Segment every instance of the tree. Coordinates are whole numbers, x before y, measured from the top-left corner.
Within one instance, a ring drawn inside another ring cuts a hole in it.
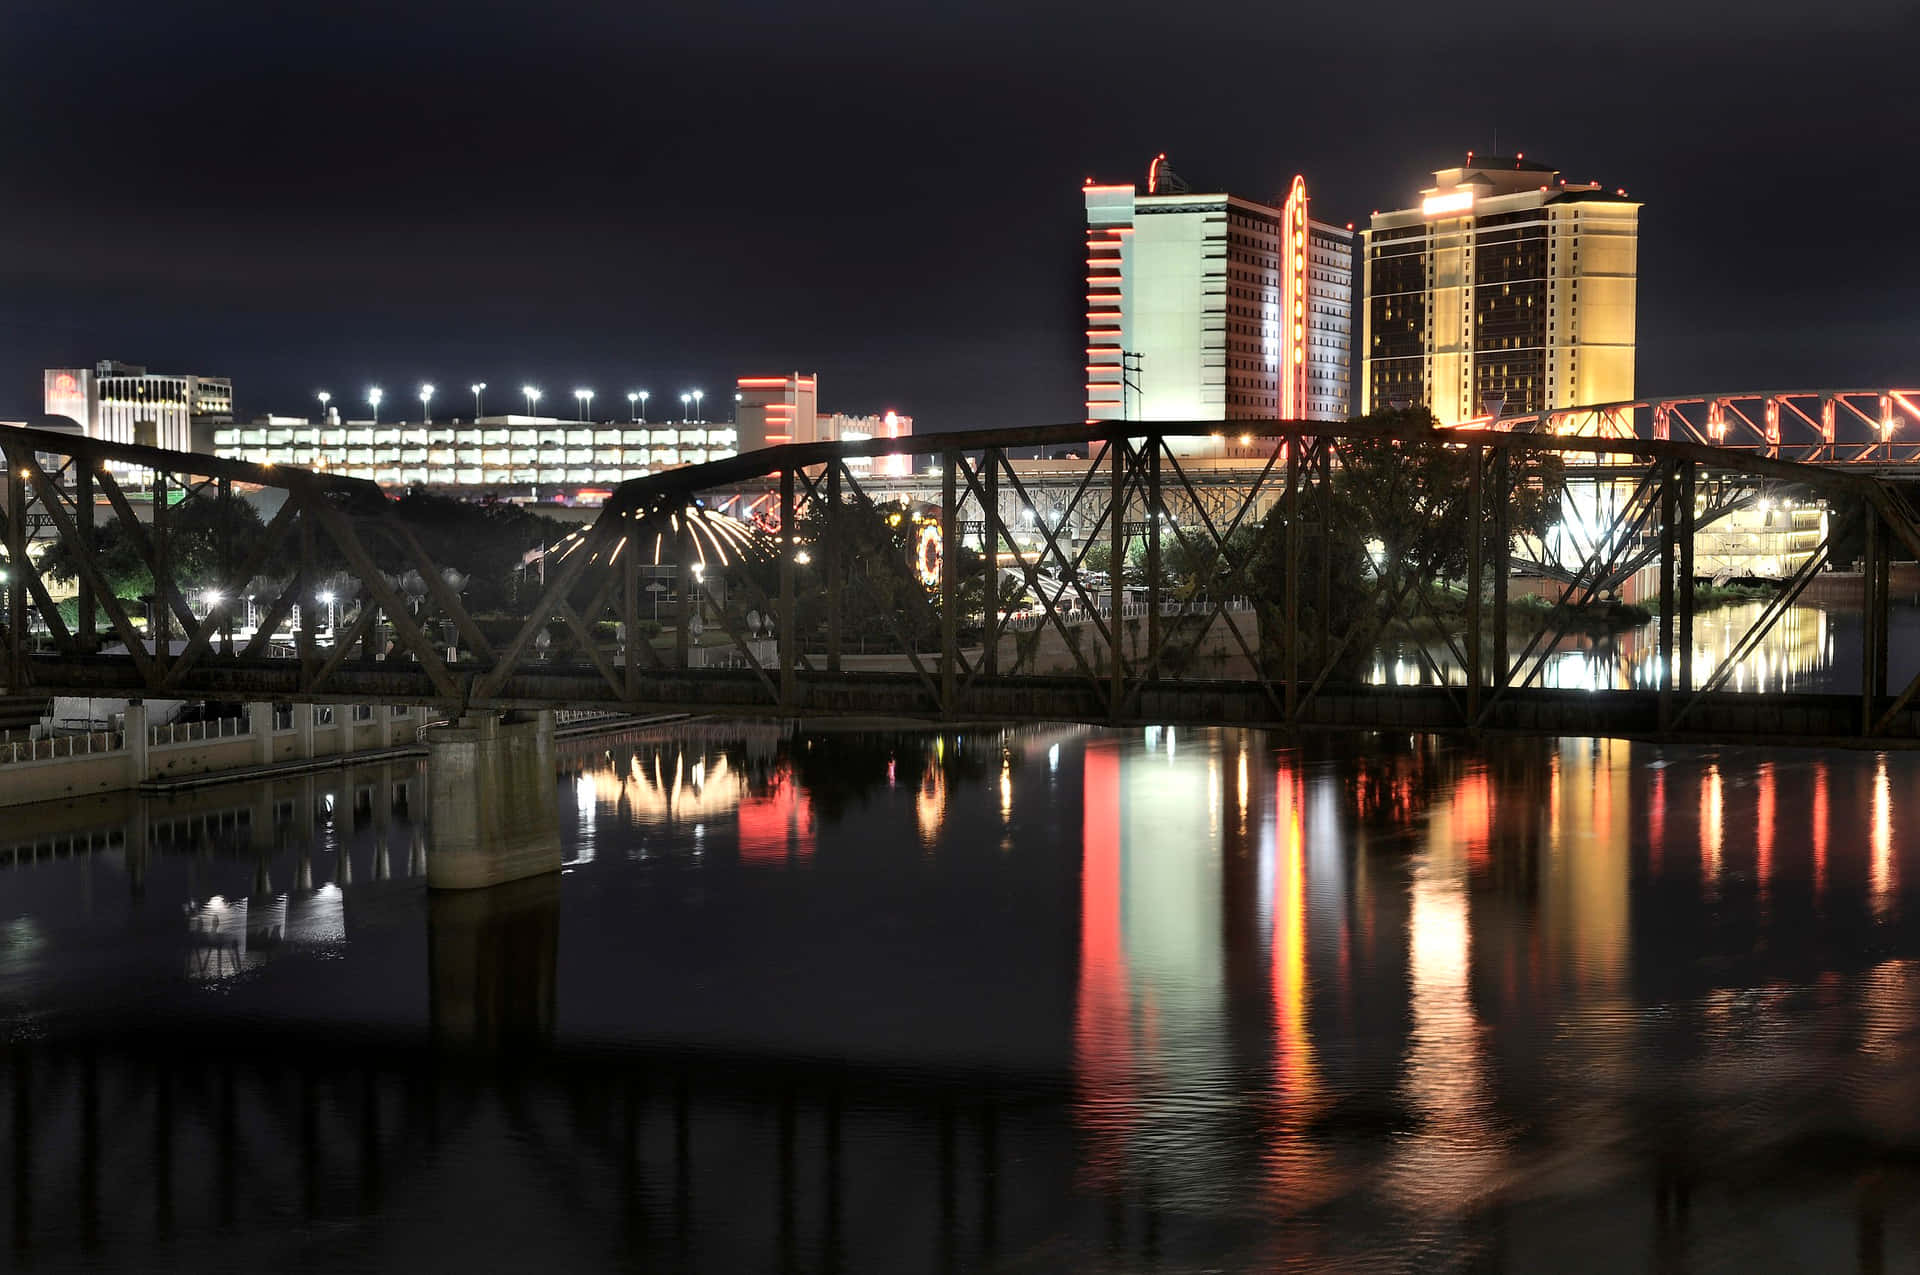
[[[1492,512],[1500,502],[1507,506],[1509,546],[1522,535],[1540,537],[1558,520],[1561,465],[1558,457],[1519,449],[1508,451],[1508,482],[1504,490],[1492,477],[1499,472],[1491,464],[1483,486],[1483,519],[1477,527],[1472,523],[1469,496],[1470,451],[1433,430],[1430,413],[1416,411],[1375,414],[1367,422],[1388,426],[1392,436],[1349,440],[1341,444],[1331,486],[1329,527],[1318,535],[1318,496],[1303,504],[1299,554],[1300,584],[1296,600],[1302,634],[1327,632],[1337,650],[1329,652],[1339,676],[1352,677],[1371,660],[1375,644],[1396,613],[1411,612],[1410,597],[1438,581],[1464,582],[1473,537],[1479,535],[1488,561],[1495,550]],[[1286,504],[1278,501],[1258,529],[1245,578],[1260,609],[1262,661],[1275,672],[1284,653],[1286,571]],[[1327,615],[1319,615],[1319,582],[1324,571],[1330,582]]]
[[[464,576],[469,604],[474,613],[503,612],[519,615],[535,601],[539,585],[524,580],[523,565],[529,551],[556,544],[574,528],[505,501],[470,502],[441,495],[415,485],[396,503],[395,511],[419,540],[430,562],[443,570],[450,568]],[[396,543],[383,543],[369,548],[382,570],[398,578],[418,568],[418,563]]]
[[[185,595],[224,584],[223,570],[237,570],[265,533],[265,524],[250,502],[236,495],[190,494],[167,508],[165,549],[169,576]],[[153,594],[153,574],[135,541],[117,519],[94,528],[92,563],[118,598],[145,599]],[[67,584],[79,578],[77,543],[62,537],[49,544],[40,559],[40,569],[49,577]],[[288,558],[283,548],[269,556],[279,559]],[[148,545],[153,546],[153,531],[147,530]]]

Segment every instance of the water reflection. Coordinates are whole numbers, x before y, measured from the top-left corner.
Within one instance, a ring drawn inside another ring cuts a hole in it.
[[[1685,658],[1695,688],[1719,675],[1722,689],[1736,692],[1857,691],[1860,683],[1860,613],[1858,608],[1801,602],[1786,608],[1760,639],[1748,641],[1749,630],[1769,609],[1768,601],[1745,601],[1713,606],[1696,613],[1690,650],[1674,655],[1675,675]],[[1531,632],[1509,643],[1509,660],[1529,685],[1558,689],[1644,689],[1659,686],[1660,665],[1658,618],[1636,627],[1609,633],[1560,632],[1550,623],[1535,640]],[[1465,674],[1455,649],[1443,641],[1416,642],[1402,639],[1384,643],[1366,679],[1374,684],[1406,685],[1465,684]],[[1920,607],[1905,599],[1893,605],[1890,678],[1897,687],[1920,670],[1920,649],[1910,643],[1920,632]]]
[[[1297,743],[1237,730],[825,732],[706,722],[565,744],[558,791],[569,872],[491,892],[426,894],[431,835],[408,810],[417,775],[407,765],[20,815],[0,840],[0,1122],[19,1169],[6,1242],[37,1261],[169,1267],[286,1256],[289,1217],[336,1237],[306,1265],[453,1264],[752,1270],[1767,1267],[1776,1247],[1815,1269],[1871,1268],[1920,1222],[1912,1166],[1920,1146],[1920,919],[1912,892],[1920,757],[1648,746],[1608,741]]]

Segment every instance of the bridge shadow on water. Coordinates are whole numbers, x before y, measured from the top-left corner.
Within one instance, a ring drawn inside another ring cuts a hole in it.
[[[314,779],[296,794],[235,790],[263,823],[141,799],[109,852],[5,858],[0,1119],[7,1151],[0,1243],[15,1269],[365,1268],[764,1271],[1895,1269],[1919,1239],[1920,842],[1919,765],[1900,755],[1679,750],[1587,740],[1511,741],[1481,749],[1382,737],[1361,751],[1287,748],[1253,731],[1103,733],[1074,727],[880,734],[713,723],[570,744],[559,783],[567,871],[481,892],[427,893],[401,765]]]

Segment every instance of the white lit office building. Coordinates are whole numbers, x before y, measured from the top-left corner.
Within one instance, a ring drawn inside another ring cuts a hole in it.
[[[340,420],[332,411],[323,423],[271,417],[250,424],[222,427],[215,432],[216,454],[255,463],[285,464],[369,479],[386,486],[508,490],[538,488],[550,495],[569,488],[577,496],[669,468],[734,456],[737,431],[729,424],[571,422],[550,417],[519,415],[489,416],[471,422],[385,423]]]
[[[1310,218],[1305,180],[1296,176],[1285,195],[1270,204],[1222,193],[1192,193],[1159,156],[1149,167],[1146,192],[1133,185],[1085,185],[1086,348],[1085,393],[1086,419],[1182,422],[1281,419],[1344,420],[1352,405],[1353,230]]]
[[[91,368],[45,370],[44,375],[44,410],[48,415],[65,416],[78,424],[86,437],[119,443],[136,443],[173,450],[206,452],[212,440],[212,430],[233,420],[233,389],[229,378],[150,373],[145,367],[103,360]]]

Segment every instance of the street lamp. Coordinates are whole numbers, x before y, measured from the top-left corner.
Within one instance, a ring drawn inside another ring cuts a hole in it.
[[[700,402],[703,397],[704,391],[696,388],[692,393],[694,401],[695,415],[696,420],[703,419],[700,409]]]
[[[690,422],[690,406],[692,398],[692,394],[683,392],[679,397],[683,405],[683,423]]]
[[[573,392],[579,404],[579,420],[585,423],[593,394],[592,389],[578,388]]]
[[[475,401],[475,417],[476,423],[482,414],[481,396],[486,387],[486,383],[481,382],[470,385]]]
[[[380,404],[384,395],[382,390],[378,387],[371,387],[367,393],[367,401],[372,409],[373,417],[373,423],[377,424]]]
[[[322,408],[322,424],[327,423],[328,413],[328,405],[332,396],[328,391],[322,390],[317,393],[317,398]]]
[[[420,387],[419,396],[423,406],[423,423],[431,425],[430,402],[436,388],[430,383],[425,383]]]
[[[535,406],[542,393],[539,389],[530,385],[523,385],[522,392],[526,397],[528,405],[528,416],[535,415]]]
[[[318,600],[327,606],[329,615],[328,632],[330,636],[335,632],[337,624],[337,614],[334,609],[335,595],[332,591],[325,591],[317,595]]]
[[[638,392],[640,407],[640,418],[641,423],[645,423],[646,417],[646,403],[651,392],[643,389]]]
[[[630,405],[630,419],[637,424],[639,418],[637,405],[639,396],[638,391],[627,393]]]

